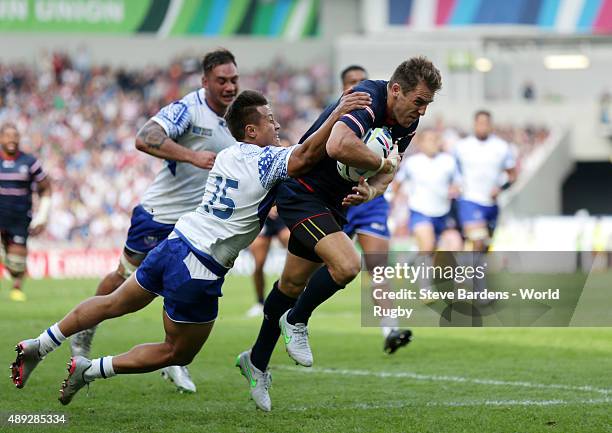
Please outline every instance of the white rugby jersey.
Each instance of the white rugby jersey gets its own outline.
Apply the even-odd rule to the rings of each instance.
[[[493,206],[495,203],[490,194],[494,188],[500,185],[503,171],[515,167],[515,158],[511,148],[505,141],[494,135],[490,135],[487,139],[482,141],[473,136],[469,136],[457,142],[454,151],[462,181],[462,198],[484,206]]]
[[[288,161],[295,146],[289,148],[272,146],[262,147],[246,143],[239,143],[220,152],[209,175],[204,196],[199,206],[194,210],[182,216],[175,225],[175,231],[195,249],[210,255],[221,265],[230,268],[241,250],[247,247],[257,236],[276,197],[276,186],[280,180],[288,178]]]
[[[205,100],[205,90],[201,89],[185,95],[180,101],[176,101],[162,108],[152,119],[162,127],[168,136],[179,144],[195,151],[211,151],[216,153],[236,143],[229,131],[223,118],[218,116],[207,104]],[[175,224],[180,216],[196,208],[199,203],[204,192],[209,170],[201,169],[189,163],[173,161],[166,161],[165,166],[158,173],[153,182],[146,191],[141,203],[145,210],[153,215],[153,220],[160,223]]]
[[[401,167],[397,178],[400,182],[408,181],[409,201],[410,209],[432,217],[438,217],[447,214],[450,209],[449,188],[456,178],[457,168],[455,160],[449,153],[438,153],[434,157],[430,157],[423,153],[417,153],[407,158]]]

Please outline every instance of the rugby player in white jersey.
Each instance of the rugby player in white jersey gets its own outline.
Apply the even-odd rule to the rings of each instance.
[[[205,193],[199,206],[179,219],[170,235],[148,254],[136,271],[115,291],[107,295],[92,297],[78,305],[59,322],[46,329],[37,338],[21,341],[17,346],[18,357],[12,366],[12,380],[18,388],[22,388],[39,362],[65,339],[79,331],[90,328],[105,320],[142,309],[158,295],[164,298],[163,323],[166,337],[163,342],[138,345],[122,355],[101,357],[91,360],[81,356],[72,356],[68,364],[68,377],[61,385],[60,402],[67,405],[79,389],[97,379],[122,374],[151,372],[171,365],[186,365],[191,362],[209,336],[218,312],[218,302],[224,277],[241,250],[245,248],[255,239],[274,200],[278,182],[291,176],[300,176],[312,168],[325,155],[325,144],[335,122],[345,113],[366,107],[371,101],[369,94],[358,92],[344,96],[341,103],[318,131],[301,144],[287,148],[279,146],[278,132],[279,127],[265,98],[259,92],[245,91],[237,97],[226,115],[228,126],[238,143],[220,152],[206,182]],[[270,376],[268,372],[256,372],[249,368],[251,391],[261,409],[270,410],[268,391]],[[248,353],[238,361],[249,362]]]
[[[136,137],[136,149],[165,160],[164,166],[157,174],[153,182],[146,191],[140,204],[133,209],[130,228],[118,268],[102,279],[95,294],[100,296],[112,293],[136,270],[148,253],[168,236],[180,216],[196,208],[202,197],[209,171],[213,164],[217,153],[235,143],[223,117],[227,109],[238,93],[238,71],[233,54],[226,49],[219,49],[206,54],[202,61],[202,88],[188,94],[181,99],[164,107],[141,128]],[[162,370],[162,375],[172,381],[181,392],[195,392],[196,388],[186,367],[171,366]],[[72,354],[88,357],[95,328],[89,328],[74,336],[71,341]]]
[[[416,239],[420,252],[427,253],[433,253],[437,248],[448,251],[456,251],[461,249],[461,237],[455,228],[456,224],[450,214],[451,200],[459,194],[458,175],[456,162],[452,155],[442,151],[442,144],[438,133],[431,129],[426,129],[417,135],[419,152],[407,158],[401,166],[395,178],[396,201],[401,193],[400,186],[407,185],[409,208],[409,229]]]
[[[462,237],[456,229],[456,223],[450,214],[451,206],[451,198],[458,196],[458,175],[455,159],[449,154],[442,151],[442,144],[438,133],[430,129],[426,129],[417,135],[419,152],[407,158],[401,166],[395,179],[396,202],[404,190],[399,185],[406,185],[408,192],[409,214],[409,228],[411,233],[416,239],[420,254],[418,260],[426,266],[432,265],[435,250],[450,251],[459,251],[462,247]],[[432,281],[422,277],[419,281],[420,289],[431,291]],[[427,304],[433,302],[433,299],[423,301]]]
[[[467,137],[457,142],[454,150],[459,170],[461,174],[462,192],[457,204],[458,215],[465,237],[473,244],[473,250],[483,252],[487,250],[497,221],[498,213],[497,198],[502,189],[507,188],[516,178],[514,153],[508,143],[492,133],[492,124],[490,112],[482,110],[475,113],[474,121],[474,134]]]

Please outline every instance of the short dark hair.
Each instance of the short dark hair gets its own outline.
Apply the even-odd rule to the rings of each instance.
[[[232,63],[237,66],[234,55],[228,50],[224,48],[220,48],[210,52],[205,55],[202,61],[202,69],[204,74],[207,74],[213,70],[217,66],[225,64]]]
[[[389,82],[390,85],[396,83],[400,85],[403,93],[411,91],[415,89],[419,83],[423,82],[433,93],[439,91],[442,86],[442,81],[440,72],[433,64],[430,60],[423,56],[417,56],[409,59],[401,63],[394,72]]]
[[[7,129],[15,129],[18,133],[19,131],[15,123],[11,122],[4,122],[0,127],[0,133],[4,133]]]
[[[257,108],[268,104],[267,99],[259,92],[251,90],[245,90],[239,94],[233,102],[228,108],[225,118],[229,129],[233,137],[237,140],[243,140],[245,137],[245,127],[249,124],[257,124],[261,116]]]
[[[476,120],[480,115],[484,115],[485,116],[490,120],[492,119],[492,115],[490,111],[483,109],[479,109],[481,110],[476,111],[474,115],[474,120]]]
[[[344,82],[346,75],[350,72],[355,70],[364,72],[367,77],[367,72],[365,68],[359,65],[350,65],[342,70],[340,77],[342,82]]]

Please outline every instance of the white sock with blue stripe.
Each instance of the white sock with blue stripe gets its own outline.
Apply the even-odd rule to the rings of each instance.
[[[61,345],[61,344],[66,338],[62,333],[59,328],[58,323],[56,323],[49,328],[41,333],[38,339],[40,343],[39,351],[39,355],[43,357]]]
[[[104,357],[98,358],[91,360],[92,364],[90,368],[85,371],[84,376],[87,381],[89,381],[97,379],[102,378],[106,379],[116,375],[113,368],[112,363],[112,356],[108,356]]]

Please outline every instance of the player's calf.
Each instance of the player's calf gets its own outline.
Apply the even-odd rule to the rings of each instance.
[[[173,346],[172,350],[168,355],[167,361],[167,365],[186,366],[190,364],[193,360],[197,352],[193,354],[193,351],[189,350],[184,350]]]
[[[70,344],[71,348],[71,352],[73,356],[81,356],[87,358],[89,358],[91,347],[92,342],[97,326],[81,331],[76,334],[72,336]]]

